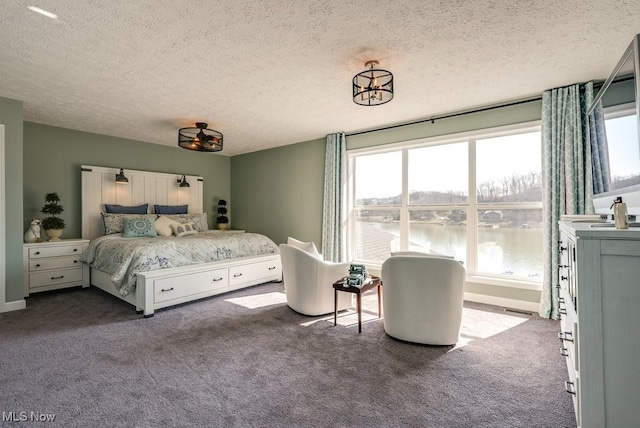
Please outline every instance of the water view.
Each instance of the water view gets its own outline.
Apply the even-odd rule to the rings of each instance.
[[[542,255],[542,228],[538,225],[522,224],[518,226],[496,225],[484,225],[478,228],[478,249],[477,272],[496,274],[529,279],[541,279],[543,266]],[[459,260],[466,261],[466,224],[452,224],[411,222],[409,235],[410,249],[420,251],[432,251],[453,256]],[[367,245],[358,245],[359,256],[365,260],[382,261],[391,255],[391,251],[400,251],[400,226],[398,222],[379,222],[357,221],[356,240],[362,244],[365,239]]]

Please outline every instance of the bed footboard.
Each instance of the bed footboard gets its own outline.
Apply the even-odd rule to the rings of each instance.
[[[204,264],[145,272],[137,275],[135,307],[142,312],[145,317],[153,316],[155,310],[263,283],[282,280],[282,268],[279,254],[274,255],[250,257],[238,259],[214,262]]]

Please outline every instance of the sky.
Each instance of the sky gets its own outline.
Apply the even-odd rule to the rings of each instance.
[[[539,131],[521,134],[477,140],[476,162],[477,166],[477,184],[492,180],[498,181],[502,178],[524,173],[541,171],[541,135]],[[419,148],[409,150],[409,190],[454,191],[467,191],[468,181],[468,152],[466,143],[452,143],[443,145]],[[402,179],[401,174],[402,159],[400,151],[356,157],[356,169],[358,176],[358,182],[356,199],[376,197],[387,197],[401,194]],[[638,141],[638,127],[636,115],[607,119],[606,125],[611,168],[613,176],[626,176],[640,173],[640,145]]]
[[[466,143],[452,143],[443,145],[419,148],[409,150],[409,190],[445,191],[450,190],[468,192],[468,151]],[[540,131],[521,134],[477,140],[477,184],[492,179],[499,180],[500,178],[533,171],[540,172],[541,166]],[[358,176],[358,182],[356,199],[375,197],[386,197],[399,195],[402,191],[402,181],[401,172],[402,160],[400,151],[356,157],[356,172]]]
[[[607,140],[609,147],[609,159],[612,176],[623,176],[636,175],[640,174],[640,145],[638,141],[637,122],[637,115],[625,116],[613,119],[607,119],[606,124]]]

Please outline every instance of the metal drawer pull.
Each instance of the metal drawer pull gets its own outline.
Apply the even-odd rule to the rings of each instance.
[[[166,292],[174,290],[174,287],[172,287],[168,289],[161,289],[161,292]]]
[[[565,387],[565,391],[571,394],[576,395],[576,392],[574,382],[569,381],[565,381],[564,385]]]
[[[560,279],[561,281],[569,279],[568,278],[568,276],[560,276]]]
[[[40,253],[38,250],[36,253],[35,251],[35,255],[39,255]]]
[[[558,334],[558,338],[562,341],[574,342],[571,332],[561,332],[559,333]]]
[[[214,278],[213,281],[214,282],[219,281],[223,279],[222,277],[218,278]]]
[[[554,286],[556,287],[555,288],[559,289],[562,287],[560,286],[562,285],[558,284]]]
[[[560,304],[564,304],[565,302],[565,301],[564,297],[560,297],[559,296],[558,301]]]
[[[560,246],[559,248],[559,252],[562,253],[562,252],[567,250],[567,247]]]
[[[60,279],[64,278],[64,275],[60,275],[62,276],[55,277],[51,277],[51,280]]]
[[[73,251],[76,252],[79,250],[76,248],[74,248]]]
[[[562,347],[561,350],[560,354],[563,356],[567,357],[569,356],[567,348]]]
[[[41,265],[40,264],[36,264],[35,267],[40,267]]]
[[[567,313],[566,308],[560,308],[559,310],[559,314],[562,315],[567,315]]]
[[[234,277],[239,277],[243,275],[242,273],[237,273],[239,274],[234,274]]]
[[[77,263],[78,263],[78,260],[75,260],[72,262]]]
[[[269,267],[268,270],[272,270],[276,269],[276,268],[274,265],[273,267]]]

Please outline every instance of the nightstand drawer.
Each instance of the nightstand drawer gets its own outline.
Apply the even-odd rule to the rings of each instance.
[[[66,283],[77,282],[82,283],[83,279],[83,270],[81,266],[74,268],[52,270],[45,272],[38,272],[29,274],[30,287],[43,287]]]
[[[74,258],[73,256],[65,257],[47,258],[43,259],[30,260],[29,265],[29,272],[35,272],[50,269],[68,268],[72,267],[81,266],[80,254]]]
[[[83,247],[82,242],[74,245],[46,246],[45,245],[34,248],[29,248],[29,259],[63,256],[82,255],[83,251]]]

